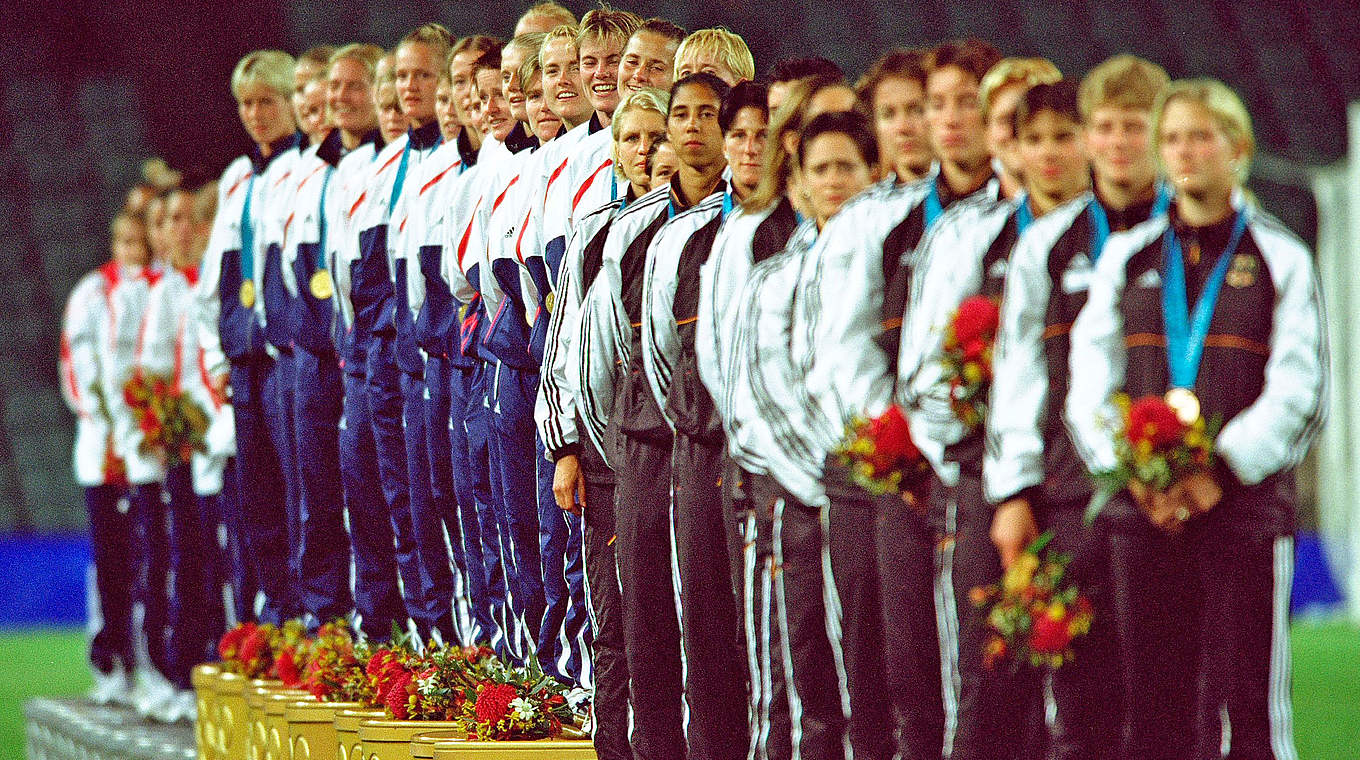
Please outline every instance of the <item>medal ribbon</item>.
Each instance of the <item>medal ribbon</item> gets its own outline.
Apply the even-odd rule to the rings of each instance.
[[[335,169],[327,165],[320,194],[318,217],[319,225],[319,240],[317,269],[323,271],[327,269],[326,240],[327,227],[326,216],[326,198],[329,181]]]
[[[254,280],[254,231],[251,216],[253,186],[256,176],[252,170],[249,178],[243,203],[240,221],[241,249],[241,278],[243,282]]]
[[[388,213],[389,218],[403,190],[405,177],[407,172],[411,147],[411,142],[409,136],[408,141],[404,147],[398,167],[392,192],[390,196]]]
[[[1165,274],[1162,295],[1170,383],[1173,388],[1193,389],[1199,372],[1204,347],[1216,305],[1229,265],[1246,229],[1247,214],[1240,210],[1236,216],[1231,237],[1215,265],[1194,308],[1193,323],[1189,311],[1183,250],[1173,228],[1169,226],[1163,237],[1163,257]]]
[[[734,191],[729,188],[729,192],[724,193],[721,214],[721,218],[726,219],[733,209],[735,204]]]
[[[942,201],[939,194],[938,182],[932,182],[930,191],[924,201],[925,210],[924,213],[924,227],[928,231],[944,212]]]
[[[1019,197],[1019,203],[1015,212],[1017,228],[1017,236],[1022,235],[1034,219],[1033,215],[1028,203],[1028,195],[1023,193]]]
[[[1094,194],[1088,205],[1092,228],[1090,256],[1092,263],[1097,262],[1111,233],[1111,229],[1107,213]],[[1149,218],[1155,218],[1164,214],[1168,211],[1172,198],[1172,192],[1167,184],[1158,183],[1156,198],[1150,212]]]

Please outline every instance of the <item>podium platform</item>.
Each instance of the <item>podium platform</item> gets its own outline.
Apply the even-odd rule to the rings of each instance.
[[[29,760],[195,760],[196,750],[192,725],[186,721],[170,725],[144,720],[129,708],[117,706],[100,706],[78,698],[38,698],[30,701],[24,707],[26,726],[26,753]]]

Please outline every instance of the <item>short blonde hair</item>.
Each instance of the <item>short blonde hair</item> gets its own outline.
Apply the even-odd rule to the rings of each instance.
[[[578,21],[573,12],[556,2],[548,2],[539,2],[528,9],[517,19],[516,30],[525,20],[542,18],[554,22],[553,26],[568,25],[575,25]]]
[[[331,55],[327,63],[327,72],[341,60],[350,60],[360,63],[367,72],[370,82],[374,79],[378,62],[385,54],[382,48],[376,45],[368,43],[351,43],[340,48]]]
[[[1239,182],[1245,182],[1249,174],[1251,160],[1257,148],[1251,118],[1240,96],[1231,88],[1222,82],[1211,78],[1198,78],[1171,82],[1158,99],[1154,107],[1152,117],[1153,143],[1160,160],[1161,128],[1167,106],[1174,101],[1188,101],[1197,103],[1209,111],[1217,125],[1229,142],[1243,150],[1244,158],[1236,164],[1236,172]]]
[[[294,88],[294,71],[296,63],[293,57],[284,51],[276,50],[257,50],[249,53],[239,60],[232,73],[230,85],[233,96],[239,99],[243,88],[256,84],[263,84],[286,98],[290,97]]]
[[[620,48],[626,45],[627,41],[642,23],[642,19],[637,15],[627,11],[611,9],[605,5],[585,13],[578,27],[577,40],[578,47],[586,40],[612,39],[617,41]]]
[[[618,154],[617,147],[621,134],[623,117],[633,111],[650,111],[660,114],[664,119],[668,113],[670,98],[670,93],[656,88],[644,87],[625,96],[620,102],[613,116],[610,127],[613,144],[611,151],[615,174],[621,179],[626,180]]]
[[[979,99],[984,119],[988,118],[996,93],[1008,86],[1018,84],[1027,88],[1039,84],[1051,84],[1063,79],[1060,70],[1049,60],[1037,57],[1028,58],[1012,57],[1002,59],[991,67],[979,82]]]
[[[562,24],[543,35],[535,56],[541,68],[543,61],[543,55],[550,43],[564,40],[570,43],[573,49],[578,48],[578,30],[577,26]]]
[[[454,41],[452,35],[447,28],[440,24],[431,22],[423,25],[408,33],[399,43],[398,48],[404,45],[413,44],[422,44],[430,48],[436,59],[441,65],[446,61]]]
[[[719,60],[741,80],[754,80],[755,70],[754,59],[745,41],[738,35],[724,28],[717,27],[698,30],[688,35],[681,43],[677,49],[675,57],[677,64],[688,54],[709,53]]]
[[[1078,106],[1084,120],[1088,120],[1096,109],[1106,106],[1112,106],[1150,111],[1155,106],[1158,97],[1171,81],[1167,73],[1160,65],[1129,54],[1119,54],[1099,64],[1086,75],[1081,82],[1078,94]]]

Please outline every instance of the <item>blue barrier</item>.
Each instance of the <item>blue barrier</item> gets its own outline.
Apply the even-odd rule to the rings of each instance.
[[[91,560],[89,536],[66,534],[62,535],[20,535],[0,536],[0,627],[67,626],[82,626],[86,619],[85,598],[85,572]]]

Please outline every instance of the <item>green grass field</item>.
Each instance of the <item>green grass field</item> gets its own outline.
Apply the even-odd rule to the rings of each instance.
[[[1360,630],[1344,623],[1296,623],[1293,633],[1295,674],[1294,685],[1296,738],[1300,756],[1306,760],[1353,760],[1360,755],[1360,664]],[[91,686],[85,663],[85,639],[82,631],[62,630],[0,631],[0,758],[23,758],[23,702],[33,696],[81,694]]]

